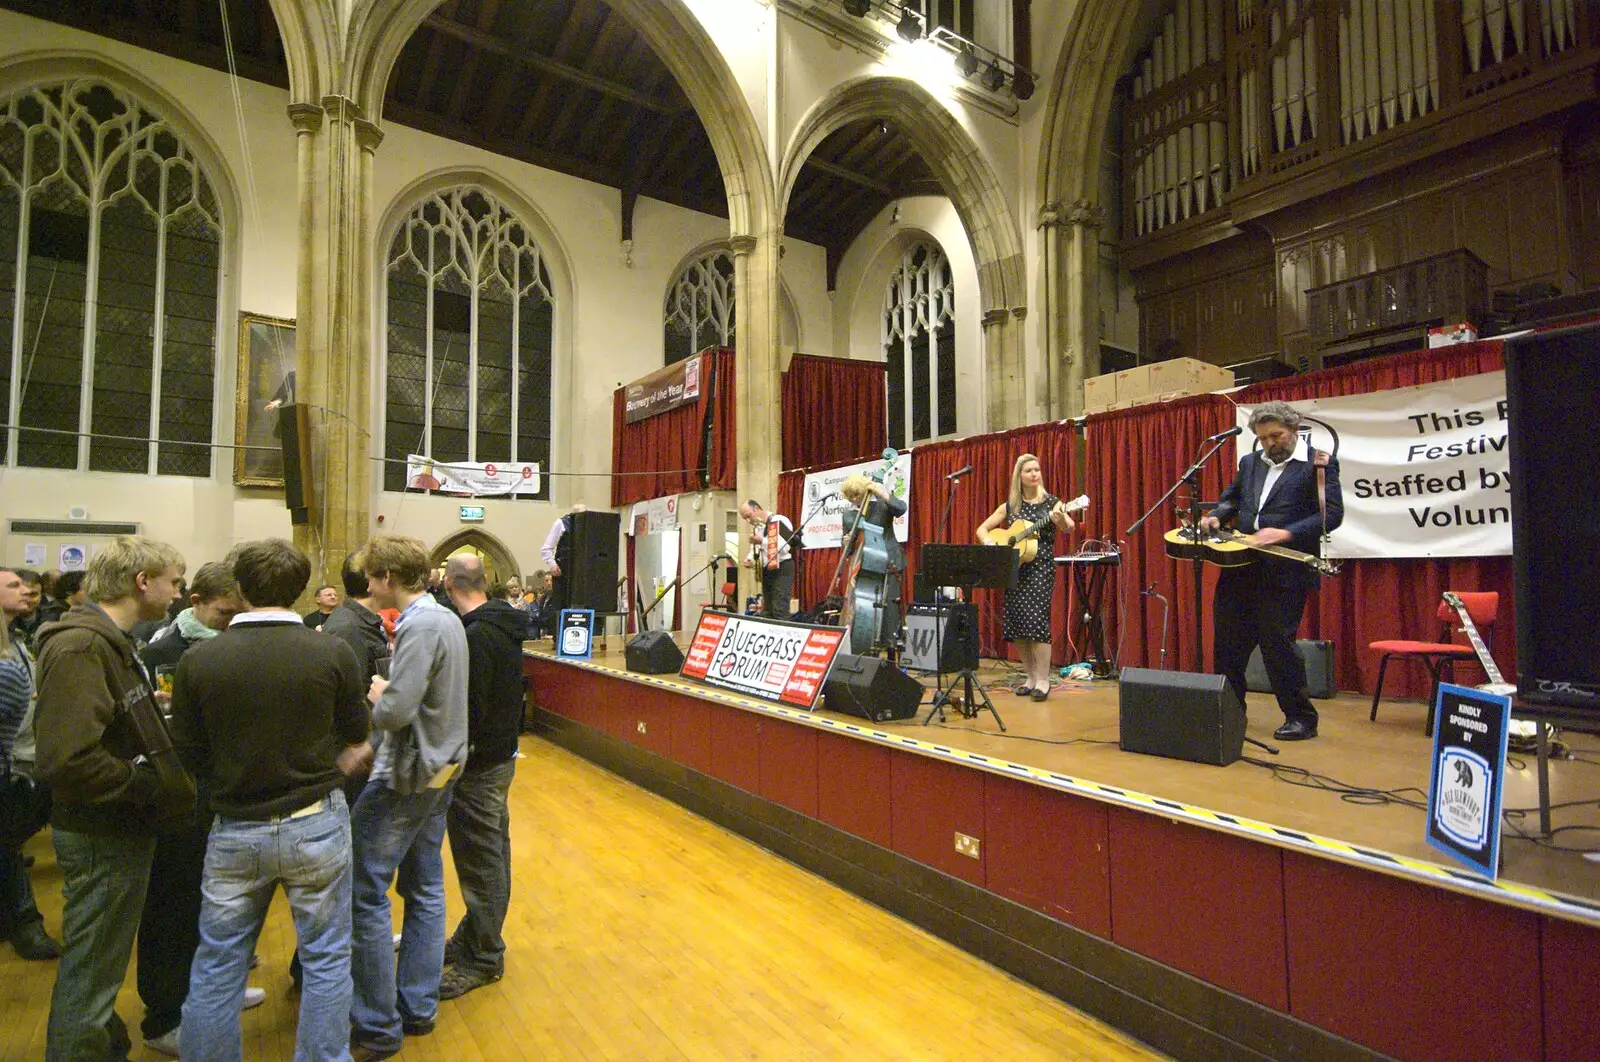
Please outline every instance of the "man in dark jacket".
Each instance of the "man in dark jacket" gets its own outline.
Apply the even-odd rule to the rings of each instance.
[[[503,977],[505,944],[502,935],[511,889],[508,794],[513,779],[524,700],[522,641],[528,636],[525,615],[502,600],[489,600],[485,572],[480,558],[467,556],[450,559],[444,583],[465,628],[469,659],[467,763],[447,814],[447,828],[466,912],[446,946],[446,970],[440,984],[440,999],[452,999]]]
[[[53,790],[53,841],[63,877],[63,956],[52,996],[46,1046],[48,1062],[125,1058],[132,1041],[113,1004],[124,979],[147,886],[157,832],[194,814],[194,782],[176,761],[168,731],[129,632],[141,620],[160,618],[175,598],[184,563],[173,546],[140,537],[122,537],[107,545],[89,562],[85,587],[89,601],[40,631],[39,689],[36,713],[37,777]]]
[[[328,615],[321,627],[322,632],[338,637],[351,647],[357,658],[364,688],[382,671],[390,654],[389,642],[375,604],[371,597],[367,577],[356,562],[358,554],[352,553],[346,556],[341,572],[345,595],[344,601]]]
[[[182,1009],[188,993],[191,966],[199,941],[202,878],[212,817],[208,799],[200,799],[196,814],[188,823],[158,836],[150,874],[150,883],[139,924],[137,978],[139,994],[146,1010],[140,1028],[148,1048],[176,1058]],[[141,652],[141,659],[160,687],[170,693],[170,673],[190,648],[217,636],[246,605],[240,598],[231,568],[225,563],[213,562],[202,565],[189,585],[189,605],[166,630]],[[262,988],[247,988],[244,1003],[246,1008],[257,1006],[265,999]]]

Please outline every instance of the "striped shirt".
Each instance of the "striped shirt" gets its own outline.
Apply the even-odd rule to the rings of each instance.
[[[13,655],[0,659],[0,766],[9,772],[13,747],[30,705],[33,693],[32,679],[29,667],[21,655],[13,649]]]

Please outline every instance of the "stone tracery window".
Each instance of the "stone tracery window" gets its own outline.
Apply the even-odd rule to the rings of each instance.
[[[409,213],[390,246],[387,268],[387,373],[385,490],[405,490],[405,457],[420,453],[439,461],[536,462],[547,472],[550,458],[554,288],[540,247],[524,224],[496,196],[477,186],[463,186],[427,196]],[[537,498],[548,498],[547,475]]]
[[[727,249],[714,249],[686,264],[668,287],[664,308],[665,346],[665,364],[672,364],[712,347],[728,347],[734,344],[736,333],[736,299],[733,257]]]
[[[22,89],[0,102],[0,330],[10,349],[0,360],[0,404],[13,428],[0,432],[0,456],[12,466],[193,476],[210,476],[223,215],[213,185],[189,146],[169,122],[122,89],[97,77],[81,77]]]
[[[955,295],[951,265],[937,244],[922,240],[907,247],[889,280],[884,311],[884,341],[888,381],[888,442],[896,447],[956,432]]]

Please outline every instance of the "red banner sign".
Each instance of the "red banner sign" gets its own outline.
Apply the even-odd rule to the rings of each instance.
[[[713,685],[810,710],[814,707],[846,632],[840,627],[819,627],[709,610],[704,610],[680,674]]]

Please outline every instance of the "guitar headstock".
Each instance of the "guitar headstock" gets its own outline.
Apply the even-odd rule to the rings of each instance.
[[[1445,602],[1454,609],[1462,609],[1465,607],[1460,597],[1455,593],[1451,591],[1445,591],[1441,594]]]
[[[1087,494],[1081,494],[1077,498],[1061,503],[1063,512],[1069,514],[1087,509],[1090,505],[1090,500]]]

